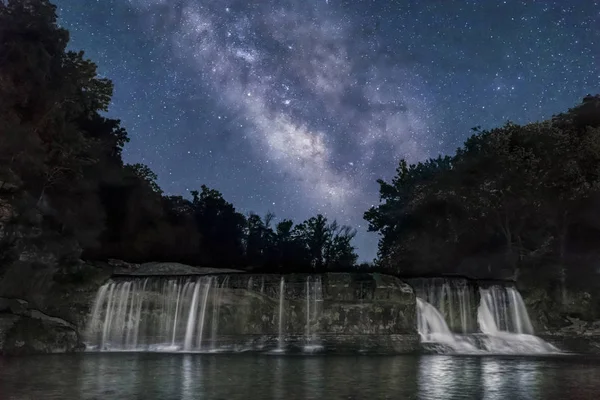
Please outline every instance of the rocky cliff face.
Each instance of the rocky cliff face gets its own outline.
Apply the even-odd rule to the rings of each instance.
[[[7,177],[3,175],[0,181],[0,354],[18,354],[74,351],[81,348],[82,344],[78,333],[78,313],[84,313],[71,298],[82,288],[61,281],[68,271],[85,268],[85,264],[78,260],[80,251],[76,244],[52,230],[44,228],[44,218],[41,210],[35,207],[35,201],[26,193],[20,190],[21,182],[14,176]]]
[[[38,310],[30,308],[28,302],[20,299],[12,299],[0,298],[0,349],[4,355],[17,355],[37,353],[44,353],[71,352],[84,349],[76,326],[60,318],[52,317]]]
[[[524,297],[531,320],[537,335],[549,342],[566,351],[579,353],[600,354],[600,321],[598,317],[598,306],[594,302],[594,297],[587,291],[571,291],[567,293],[564,304],[557,302],[551,298],[546,290],[531,288],[524,288]]]

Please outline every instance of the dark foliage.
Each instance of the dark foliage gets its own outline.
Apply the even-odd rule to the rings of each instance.
[[[378,266],[400,273],[432,273],[451,272],[476,276],[510,278],[548,287],[589,287],[598,284],[598,266],[600,243],[600,216],[597,205],[600,198],[600,95],[586,97],[581,104],[547,121],[522,126],[511,123],[489,131],[476,131],[454,155],[411,165],[402,160],[396,174],[391,182],[380,181],[380,204],[365,213],[370,229],[381,234]]]
[[[95,64],[84,57],[84,53],[68,51],[69,33],[57,25],[56,8],[46,0],[0,0],[0,171],[2,176],[17,176],[27,196],[11,196],[15,209],[24,210],[18,214],[16,223],[26,223],[27,209],[34,209],[43,215],[45,228],[75,239],[84,251],[83,257],[97,259],[117,258],[133,262],[156,261],[178,261],[194,265],[261,270],[322,270],[354,266],[357,258],[351,243],[354,233],[350,228],[331,223],[321,215],[297,225],[286,219],[274,225],[272,214],[262,218],[256,215],[244,216],[217,191],[203,186],[188,199],[178,196],[165,196],[156,182],[157,177],[145,164],[125,165],[121,157],[123,146],[129,141],[120,121],[103,116],[110,103],[113,87],[109,80],[97,76]]]

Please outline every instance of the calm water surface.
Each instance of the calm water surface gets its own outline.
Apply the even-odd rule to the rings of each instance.
[[[37,399],[142,399],[146,400],[201,399],[447,399],[600,399],[600,359],[575,356],[535,358],[518,357],[414,356],[381,357],[361,356],[356,357],[324,356],[303,357],[297,356],[167,354],[122,353],[118,354],[91,354],[46,356],[0,359],[0,400]]]

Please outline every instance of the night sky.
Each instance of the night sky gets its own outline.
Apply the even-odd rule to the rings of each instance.
[[[600,1],[586,0],[535,1],[495,0],[371,0],[53,0],[59,7],[60,23],[71,31],[71,48],[83,50],[116,85],[110,116],[121,119],[131,138],[125,152],[126,163],[143,162],[158,174],[160,185],[167,194],[186,194],[204,184],[219,191],[242,212],[275,213],[278,218],[291,218],[298,222],[319,213],[358,229],[356,243],[361,259],[370,261],[376,254],[377,235],[367,233],[362,214],[378,200],[377,178],[391,179],[401,157],[412,162],[455,151],[475,126],[490,128],[510,120],[523,123],[544,119],[575,105],[587,94],[600,93]]]

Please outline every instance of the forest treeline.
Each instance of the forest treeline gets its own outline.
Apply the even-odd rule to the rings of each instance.
[[[414,164],[401,161],[393,179],[388,182],[380,180],[380,204],[364,213],[370,230],[381,233],[379,248],[379,263],[382,268],[395,271],[424,273],[451,272],[475,276],[512,278],[533,284],[556,288],[600,286],[600,96],[587,95],[579,105],[546,121],[520,125],[508,123],[501,127],[489,130],[474,128],[475,132],[454,155],[437,158]]]
[[[112,82],[97,75],[97,66],[80,52],[68,51],[69,33],[58,25],[55,6],[45,0],[7,0],[0,3],[0,178],[6,195],[16,182],[24,195],[11,194],[12,206],[16,211],[11,224],[20,226],[34,223],[32,209],[43,215],[43,227],[75,239],[83,251],[83,258],[96,259],[118,258],[132,262],[157,261],[175,261],[202,266],[264,270],[290,269],[297,270],[329,270],[355,266],[357,257],[352,241],[355,231],[319,215],[300,223],[285,219],[275,223],[274,216],[243,215],[217,191],[204,186],[191,192],[192,198],[164,195],[156,182],[157,177],[147,166],[139,164],[130,165],[123,163],[122,152],[129,138],[120,121],[106,117],[113,90]],[[5,242],[11,240],[9,235],[2,235]]]
[[[165,195],[156,183],[157,177],[145,164],[125,164],[121,155],[129,137],[119,121],[105,116],[114,90],[110,81],[97,75],[96,65],[80,52],[68,51],[69,32],[58,26],[55,7],[46,0],[0,0],[0,197],[9,198],[15,211],[12,225],[36,224],[34,216],[42,214],[44,228],[75,239],[87,259],[117,258],[132,262],[157,261],[177,261],[193,265],[275,271],[283,269],[296,271],[345,269],[356,266],[357,256],[352,241],[356,231],[319,215],[297,224],[287,219],[276,221],[273,215],[243,215],[217,191],[203,185],[188,198]],[[587,96],[581,104],[546,121],[522,125],[510,123],[492,130],[478,129],[455,154],[412,164],[401,161],[395,177],[390,182],[380,181],[380,204],[364,213],[371,230],[381,235],[376,270],[405,274],[459,273],[472,276],[510,278],[558,287],[588,285],[598,282],[600,222],[600,96]],[[10,236],[4,228],[2,250],[10,247]]]

